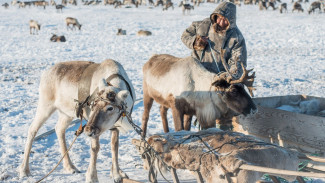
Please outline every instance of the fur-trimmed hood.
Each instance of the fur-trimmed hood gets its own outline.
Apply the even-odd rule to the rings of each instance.
[[[228,20],[230,24],[229,28],[233,28],[236,27],[236,5],[230,2],[223,2],[218,5],[218,6],[210,16],[211,23],[212,22],[214,22],[211,18],[212,15],[216,14],[221,15],[228,19]]]

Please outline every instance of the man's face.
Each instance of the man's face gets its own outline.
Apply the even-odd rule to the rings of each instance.
[[[226,29],[229,24],[228,20],[224,17],[222,16],[217,16],[217,20],[216,23],[222,28],[220,29],[224,29],[222,30]]]

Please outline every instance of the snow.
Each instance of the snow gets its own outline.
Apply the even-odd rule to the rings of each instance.
[[[41,8],[33,7],[20,8],[13,6],[7,0],[0,0],[1,4],[8,2],[10,6],[8,10],[1,7],[0,14],[0,117],[0,182],[35,182],[52,169],[60,158],[59,148],[55,133],[33,143],[30,165],[32,176],[27,178],[19,179],[16,169],[22,161],[23,151],[27,134],[28,128],[32,121],[36,110],[38,98],[38,89],[41,73],[56,63],[71,60],[84,60],[100,62],[108,58],[117,60],[123,65],[129,76],[136,91],[137,98],[142,98],[142,65],[154,54],[166,53],[179,57],[184,57],[190,55],[190,51],[180,40],[182,32],[194,21],[206,18],[216,8],[217,4],[204,3],[187,15],[183,16],[176,0],[174,10],[162,11],[161,7],[149,9],[149,6],[115,9],[111,6],[83,6],[79,0],[77,7],[70,5],[61,13],[57,13],[54,7]],[[246,39],[248,54],[248,68],[253,68],[256,72],[255,97],[303,94],[321,97],[325,97],[325,65],[325,34],[324,13],[317,13],[309,15],[306,11],[302,13],[291,13],[292,3],[287,1],[289,13],[281,14],[277,11],[259,11],[258,6],[246,5],[237,8],[237,24]],[[77,140],[70,153],[71,160],[81,172],[80,174],[66,174],[62,168],[62,163],[44,182],[84,182],[89,160],[89,138],[82,134]],[[139,166],[142,162],[136,149],[131,143],[131,139],[140,137],[134,132],[129,132],[120,136],[119,162],[122,169],[133,179],[140,181],[147,181],[148,173]],[[111,167],[110,133],[106,132],[100,138],[101,149],[98,155],[97,169],[100,182],[113,182],[109,175]],[[154,134],[163,132],[158,105],[154,104],[148,125],[149,133]],[[76,17],[82,25],[81,31],[67,31],[64,21],[67,16]],[[143,106],[141,102],[134,106],[133,120],[137,125],[141,125]],[[38,35],[30,35],[28,23],[31,18],[42,24]],[[54,128],[57,118],[55,113],[44,125],[40,130],[38,135]],[[54,43],[49,41],[52,33],[65,36],[68,41],[64,43]],[[66,138],[68,144],[72,143],[78,124],[67,130]],[[187,172],[180,172],[180,179],[184,182],[195,182],[194,176]],[[153,36],[145,37],[137,37],[136,32],[141,29],[151,31]],[[127,36],[116,36],[118,27],[126,30]],[[168,114],[170,128],[174,130],[170,110]],[[306,3],[302,4],[305,11],[310,5]],[[313,182],[323,182],[319,180]]]

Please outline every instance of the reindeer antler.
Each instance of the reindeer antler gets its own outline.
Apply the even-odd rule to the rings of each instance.
[[[246,70],[245,66],[244,66],[243,62],[240,62],[243,72],[242,76],[239,79],[235,80],[231,80],[230,83],[231,84],[243,83],[248,89],[252,97],[253,95],[253,90],[256,90],[253,86],[254,81],[255,77],[255,72],[253,72],[250,76],[249,73],[254,70],[252,69]],[[224,57],[225,51],[223,48],[221,51],[221,60],[223,65],[225,69],[233,79],[232,74],[229,70],[228,64],[226,62]],[[237,64],[239,60],[239,58],[238,57],[235,61],[235,65],[237,68]]]

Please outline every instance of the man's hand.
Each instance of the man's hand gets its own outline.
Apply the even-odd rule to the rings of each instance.
[[[197,35],[195,40],[194,43],[193,48],[198,51],[203,51],[208,43],[208,37],[202,36]]]

